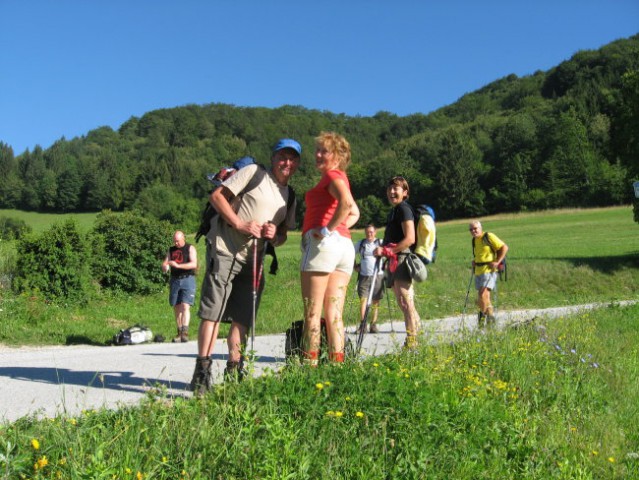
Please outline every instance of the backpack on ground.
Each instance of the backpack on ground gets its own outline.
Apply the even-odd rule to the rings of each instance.
[[[128,345],[139,344],[153,341],[154,337],[152,332],[148,327],[137,324],[129,328],[121,330],[113,337],[113,345]]]
[[[285,337],[285,358],[288,364],[293,358],[298,358],[300,361],[304,358],[302,344],[303,342],[304,320],[299,320],[292,322],[291,326],[286,330]],[[325,319],[321,318],[321,325],[320,356],[320,362],[324,356],[322,352],[328,352],[328,344]]]
[[[508,272],[507,265],[507,260],[505,256],[504,259],[498,264],[497,271],[500,280],[507,281],[507,276]],[[497,255],[497,251],[491,241],[488,232],[484,232],[482,236],[482,240],[483,244],[489,247],[495,256]],[[473,253],[473,260],[475,257],[475,247],[474,238],[472,238],[471,242]]]
[[[253,190],[259,185],[267,171],[263,165],[257,163],[254,157],[246,156],[235,161],[231,167],[225,167],[215,174],[208,174],[207,179],[213,184],[213,188],[209,192],[209,196],[215,190],[220,187],[225,180],[229,178],[242,168],[255,164],[259,167],[254,175],[243,190],[237,195],[241,196]],[[213,221],[218,213],[208,199],[202,213],[200,224],[195,237],[196,244],[202,236],[206,236],[210,230]],[[278,267],[278,261],[275,249],[270,242],[266,242],[266,253],[272,257],[269,273],[276,274]],[[289,211],[295,200],[295,192],[289,184],[288,189],[287,212]]]
[[[418,219],[416,223],[416,242],[414,246],[414,252],[425,265],[436,262],[438,243],[435,222],[435,213],[432,207],[423,203],[415,208],[415,214]],[[429,232],[432,230],[434,234],[434,242],[430,237]]]

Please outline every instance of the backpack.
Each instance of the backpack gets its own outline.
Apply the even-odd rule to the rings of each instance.
[[[113,345],[130,345],[144,343],[154,340],[152,331],[147,327],[137,324],[129,328],[119,331],[113,338]]]
[[[430,223],[430,219],[432,219],[432,226],[435,226],[435,212],[429,205],[421,204],[416,207],[415,211],[415,215],[418,219],[416,223],[416,242],[413,247],[413,251],[426,266],[431,263],[435,263],[437,254],[438,242],[435,228],[435,239],[433,243],[428,245],[429,236],[428,235],[429,228],[426,226]]]
[[[224,181],[232,176],[239,170],[249,165],[257,164],[259,168],[243,190],[237,195],[241,196],[251,191],[257,187],[264,177],[266,173],[266,168],[262,165],[257,163],[253,157],[245,156],[235,161],[231,167],[225,167],[215,174],[208,174],[207,179],[213,184],[214,188],[210,190],[209,194],[221,186]],[[206,236],[210,230],[212,222],[218,213],[208,200],[203,210],[199,227],[194,238],[197,244],[202,236]],[[266,242],[266,253],[272,257],[269,273],[275,275],[279,266],[275,249],[270,242]],[[295,192],[289,184],[288,189],[287,212],[292,206],[295,200]]]
[[[304,356],[302,347],[304,326],[304,320],[298,320],[291,323],[291,326],[285,331],[285,347],[284,345],[286,363],[290,363],[294,359],[303,360]],[[328,361],[328,339],[326,327],[326,320],[321,317],[320,330],[320,348],[319,363],[325,363]],[[353,349],[350,338],[345,338],[345,353],[354,351]]]
[[[245,156],[235,161],[231,167],[223,167],[218,173],[206,175],[207,180],[213,184],[214,188],[209,191],[209,195],[215,190],[221,186],[223,182],[234,174],[243,167],[257,163],[253,157]],[[211,221],[218,213],[208,200],[202,212],[200,224],[196,233],[195,240],[197,243],[201,237],[207,235],[211,227]],[[257,183],[253,184],[255,177],[249,183],[243,193],[245,193],[255,188],[261,179],[259,176]]]
[[[498,264],[497,271],[499,274],[499,279],[502,280],[507,281],[507,261],[505,256],[504,259]],[[496,255],[496,250],[491,242],[487,231],[482,236],[482,241],[485,245],[490,247],[494,255]],[[472,238],[471,242],[473,254],[473,260],[475,257],[475,247],[474,238]],[[475,265],[480,265],[479,263]]]

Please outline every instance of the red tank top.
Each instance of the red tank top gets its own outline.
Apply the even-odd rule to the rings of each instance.
[[[313,228],[320,228],[326,226],[333,216],[337,208],[338,200],[329,193],[328,188],[331,182],[336,179],[343,179],[350,191],[350,185],[346,173],[340,170],[330,170],[324,174],[317,185],[313,188],[306,192],[305,198],[306,208],[303,224],[303,234]],[[337,228],[340,235],[349,238],[351,237],[350,232],[343,221]]]

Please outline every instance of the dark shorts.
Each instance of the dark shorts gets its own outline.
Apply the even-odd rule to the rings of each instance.
[[[253,310],[253,262],[242,263],[233,257],[219,254],[212,258],[207,249],[207,269],[202,284],[198,316],[202,319],[217,322],[222,321],[226,323],[236,322],[248,328],[252,326]],[[256,313],[259,306],[259,302],[264,285],[264,276],[262,275],[256,301]]]
[[[412,283],[412,279],[406,264],[407,255],[403,255],[399,254],[398,257],[398,264],[394,273],[395,274],[390,273],[387,265],[385,272],[385,283],[387,288],[391,288],[396,280]]]
[[[368,298],[369,293],[371,284],[372,284],[373,276],[361,276],[360,274],[358,281],[357,288],[358,296],[361,298]],[[384,286],[383,275],[378,275],[375,282],[372,299],[374,301],[378,301],[383,298]]]
[[[194,304],[196,289],[195,275],[190,275],[182,278],[175,277],[171,277],[170,282],[169,302],[172,307],[178,304],[185,304],[192,305]]]

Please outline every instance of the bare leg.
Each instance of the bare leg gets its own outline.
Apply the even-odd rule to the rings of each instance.
[[[200,323],[198,334],[198,357],[208,357],[212,354],[218,335],[220,322],[216,322],[206,319],[202,319]]]
[[[329,347],[329,354],[334,353],[343,353],[345,340],[344,327],[342,313],[349,281],[351,276],[345,272],[335,271],[329,275],[323,302],[326,322]]]
[[[227,342],[229,354],[228,360],[234,362],[240,362],[243,348],[246,344],[248,331],[248,328],[238,323],[234,322],[231,325],[227,338]]]
[[[411,283],[409,282],[395,280],[393,288],[399,307],[403,314],[406,328],[407,339],[413,337],[413,342],[419,330],[420,319],[414,305],[414,291]]]
[[[327,287],[329,277],[329,273],[311,272],[301,272],[302,293],[305,313],[304,343],[306,352],[315,352],[319,350],[320,346],[320,326],[324,294]]]

